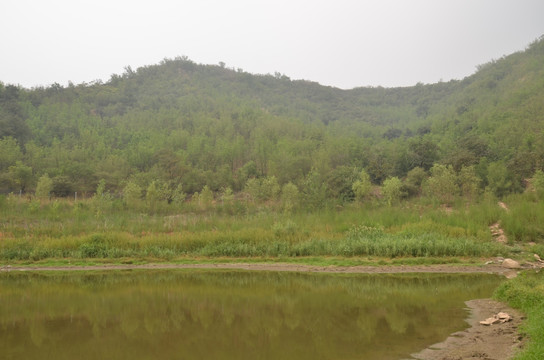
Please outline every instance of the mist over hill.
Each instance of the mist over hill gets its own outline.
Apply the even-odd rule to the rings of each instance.
[[[477,72],[463,80],[401,88],[359,88],[343,90],[307,81],[293,81],[283,74],[257,75],[219,65],[199,65],[185,57],[163,60],[160,64],[125,70],[122,75],[112,75],[109,81],[28,89],[0,83],[0,192],[33,192],[40,178],[47,174],[53,181],[55,194],[61,196],[72,192],[93,193],[102,178],[108,191],[120,193],[128,183],[138,184],[143,190],[154,182],[167,191],[181,187],[190,195],[206,187],[215,193],[228,188],[236,192],[244,190],[250,179],[274,179],[280,187],[291,182],[303,191],[321,191],[326,198],[348,200],[354,197],[352,185],[363,169],[378,186],[392,176],[405,180],[412,170],[418,168],[428,173],[435,163],[450,167],[457,174],[468,168],[478,177],[480,191],[487,187],[498,196],[523,190],[525,180],[544,167],[544,37],[524,50],[480,66]]]

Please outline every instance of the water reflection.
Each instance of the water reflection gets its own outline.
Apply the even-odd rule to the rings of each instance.
[[[267,272],[170,270],[166,271],[130,271],[80,274],[72,273],[0,273],[0,352],[4,359],[223,359],[398,359],[438,341],[465,326],[464,300],[489,296],[501,279],[490,275],[439,275],[435,274],[377,275],[350,274],[346,275]]]

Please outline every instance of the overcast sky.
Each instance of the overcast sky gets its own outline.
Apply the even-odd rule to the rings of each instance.
[[[76,84],[100,79],[107,81],[112,74],[121,74],[126,66],[137,67],[159,63],[162,59],[185,55],[197,63],[214,64],[225,62],[228,67],[261,74],[279,72],[293,79],[304,79],[346,89],[361,86],[404,86],[463,78],[475,72],[476,66],[520,50],[544,34],[544,0],[318,0],[156,0],[150,1],[130,0],[0,0],[0,82],[28,87],[58,83],[65,85],[70,81]]]

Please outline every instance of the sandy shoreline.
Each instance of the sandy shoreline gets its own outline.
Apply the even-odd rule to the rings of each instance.
[[[518,329],[524,317],[520,312],[492,299],[467,300],[466,304],[470,311],[470,315],[467,321],[470,327],[465,330],[452,334],[443,342],[432,345],[419,353],[411,355],[416,359],[421,360],[458,360],[471,359],[504,360],[510,359],[523,345],[523,340],[519,334]],[[512,316],[512,321],[501,324],[496,324],[488,326],[482,325],[479,322],[500,312],[505,312]]]
[[[509,277],[516,273],[516,271],[504,268],[497,264],[491,264],[479,266],[457,265],[438,264],[434,265],[394,265],[372,266],[318,266],[299,264],[277,263],[242,263],[178,264],[159,263],[155,264],[143,264],[139,265],[131,264],[112,264],[77,266],[21,266],[17,265],[13,266],[8,265],[0,266],[0,271],[83,271],[106,270],[165,269],[233,269],[259,271],[283,271],[306,272],[345,273],[434,273],[483,273],[503,275]]]

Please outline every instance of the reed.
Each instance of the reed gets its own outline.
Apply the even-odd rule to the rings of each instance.
[[[129,208],[118,200],[96,203],[91,199],[83,199],[76,202],[67,200],[38,201],[12,196],[0,198],[0,259],[36,261],[51,258],[98,259],[132,257],[170,260],[182,256],[235,257],[372,256],[393,258],[406,257],[466,257],[491,256],[508,253],[509,249],[493,243],[488,226],[499,219],[506,222],[506,216],[517,216],[521,211],[506,212],[490,202],[468,206],[461,204],[448,210],[423,201],[404,202],[392,207],[373,204],[349,204],[343,207],[285,213],[275,207],[237,201],[228,205],[245,209],[233,212],[225,210],[223,204],[203,208],[191,203],[181,207],[165,204],[146,212],[144,206]]]

